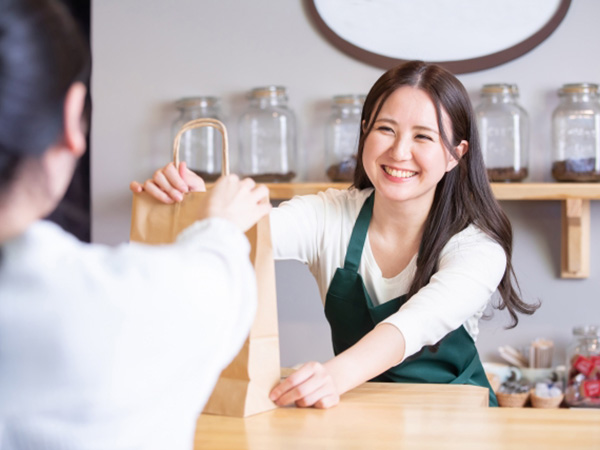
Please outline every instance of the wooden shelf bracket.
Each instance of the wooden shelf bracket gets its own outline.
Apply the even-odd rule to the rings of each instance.
[[[590,269],[590,200],[578,198],[573,199],[567,199],[562,201],[562,223],[561,244],[562,248],[561,255],[561,277],[566,278],[585,278],[589,277]]]

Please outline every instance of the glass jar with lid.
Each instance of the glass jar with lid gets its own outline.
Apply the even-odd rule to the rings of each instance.
[[[567,386],[565,394],[565,401],[571,406],[600,407],[600,326],[592,325],[573,327],[573,339],[567,350]]]
[[[250,103],[248,108],[241,116],[239,122],[239,142],[240,146],[239,163],[239,169],[242,175],[251,177],[257,182],[287,182],[295,178],[297,174],[296,163],[296,121],[294,113],[288,106],[286,88],[281,86],[267,86],[253,89],[250,93]]]
[[[600,105],[598,93],[598,85],[589,83],[580,83],[576,84],[565,84],[558,92],[560,103],[553,113],[552,119],[553,139],[553,154],[552,176],[556,181],[593,182],[600,181]]]
[[[340,95],[333,97],[332,112],[326,127],[326,174],[331,181],[338,182],[353,182],[356,164],[362,107],[365,99],[365,95]]]
[[[526,111],[517,103],[518,95],[518,87],[514,84],[501,84],[487,84],[482,87],[481,94],[481,102],[475,109],[479,130],[483,157],[486,165],[489,180],[494,182],[509,181],[520,181],[528,177],[529,118]]]
[[[214,181],[221,175],[222,153],[222,137],[219,131],[211,127],[203,127],[186,131],[181,137],[180,146],[180,158],[187,163],[189,169],[195,172],[206,181]],[[180,112],[180,116],[173,122],[173,138],[184,124],[191,120],[202,118],[211,118],[222,120],[220,112],[219,98],[208,96],[182,98],[174,104]]]

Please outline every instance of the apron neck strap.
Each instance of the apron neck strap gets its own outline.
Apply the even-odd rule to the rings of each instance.
[[[344,269],[352,270],[357,273],[360,262],[372,214],[374,202],[374,195],[375,191],[374,191],[367,199],[363,205],[356,220],[347,250],[347,252],[344,264]]]

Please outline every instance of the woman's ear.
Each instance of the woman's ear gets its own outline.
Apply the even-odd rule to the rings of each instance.
[[[83,120],[82,116],[84,108],[87,90],[84,84],[80,82],[75,82],[69,89],[66,95],[64,105],[64,144],[73,154],[77,158],[83,155],[86,149],[86,125]]]
[[[468,150],[469,145],[466,140],[462,140],[459,145],[454,148],[457,158],[448,152],[449,156],[447,165],[446,172],[448,172],[453,169]]]

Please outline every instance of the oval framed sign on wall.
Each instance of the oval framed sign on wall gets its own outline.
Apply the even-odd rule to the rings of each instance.
[[[351,56],[368,64],[386,69],[406,60],[418,59],[437,63],[458,74],[472,72],[489,68],[505,63],[523,55],[544,41],[558,26],[567,14],[571,0],[327,0],[305,0],[306,7],[317,28],[334,46]]]

